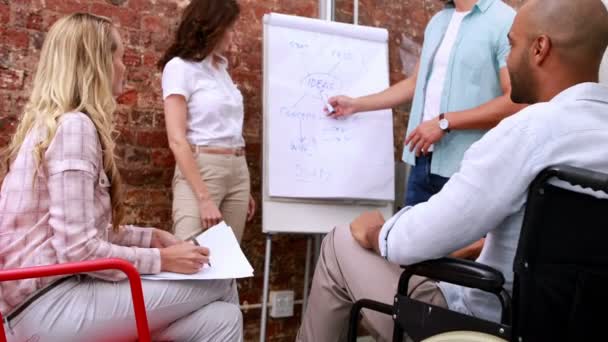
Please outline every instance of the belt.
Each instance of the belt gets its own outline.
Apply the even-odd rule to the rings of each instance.
[[[243,147],[235,148],[213,147],[207,146],[203,146],[191,145],[191,148],[194,153],[201,154],[199,153],[206,154],[217,154],[224,155],[245,156],[245,150]]]
[[[68,276],[55,281],[44,288],[41,289],[34,294],[7,315],[5,317],[5,321],[9,322],[16,317],[21,313],[29,306],[42,296],[47,293],[51,290],[69,279],[70,279],[76,276]]]

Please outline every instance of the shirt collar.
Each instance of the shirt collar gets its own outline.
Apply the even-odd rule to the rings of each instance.
[[[480,0],[474,5],[482,12],[486,12],[488,9],[496,0]]]
[[[564,90],[553,98],[550,102],[562,102],[574,100],[589,100],[608,103],[608,86],[599,83],[589,82],[578,84]]]
[[[207,56],[201,63],[206,66],[213,67],[214,56],[218,58],[218,64],[220,68],[227,68],[228,64],[228,59],[224,56],[217,54],[212,53]]]
[[[473,6],[476,7],[482,12],[485,12],[496,0],[480,0]],[[450,8],[454,8],[456,4],[452,3],[448,3],[446,6]]]

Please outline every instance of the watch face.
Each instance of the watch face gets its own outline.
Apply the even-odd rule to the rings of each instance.
[[[439,125],[442,130],[447,130],[449,127],[449,122],[445,119],[443,119],[439,121]]]

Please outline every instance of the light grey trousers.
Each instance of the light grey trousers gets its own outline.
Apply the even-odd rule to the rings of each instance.
[[[130,289],[128,281],[116,282],[108,282],[86,276],[80,276],[64,282],[36,300],[10,322],[10,327],[5,324],[8,341],[136,341],[136,327]],[[239,308],[235,280],[177,281],[157,281],[143,280],[142,283],[149,324],[154,341],[190,341],[194,342],[207,341],[239,342],[243,340],[242,315]]]
[[[359,246],[352,236],[348,226],[340,226],[331,231],[324,239],[315,271],[307,308],[296,342],[345,342],[350,311],[354,302],[364,298],[386,303],[392,304],[402,270],[399,265],[390,263],[376,254]],[[410,280],[409,295],[413,299],[447,308],[446,300],[435,282],[427,278],[415,276]],[[390,316],[381,313],[363,310],[364,324],[377,341],[388,341],[392,340],[393,322]]]

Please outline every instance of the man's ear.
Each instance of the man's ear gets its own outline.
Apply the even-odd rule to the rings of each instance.
[[[535,65],[539,66],[543,64],[546,60],[550,54],[552,47],[552,43],[550,38],[546,35],[539,35],[534,41],[531,48],[532,50],[532,60]]]

